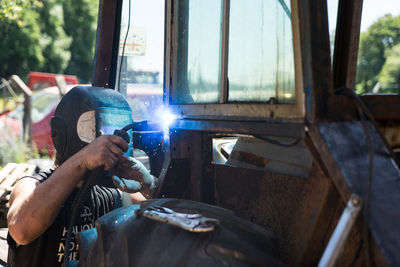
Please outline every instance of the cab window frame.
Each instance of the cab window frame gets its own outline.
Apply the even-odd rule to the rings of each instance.
[[[174,114],[178,114],[180,119],[235,120],[241,120],[280,119],[292,121],[299,121],[303,119],[305,115],[302,69],[299,19],[298,0],[291,0],[291,19],[293,43],[295,86],[295,103],[291,104],[280,104],[265,102],[228,102],[227,83],[227,70],[229,31],[229,12],[230,0],[222,0],[222,30],[221,37],[222,43],[221,47],[220,82],[220,91],[218,103],[172,104],[172,98],[177,80],[177,69],[178,71],[176,49],[177,31],[177,24],[178,8],[178,0],[173,0],[166,3],[166,44],[165,60],[166,64],[165,75],[165,102]]]

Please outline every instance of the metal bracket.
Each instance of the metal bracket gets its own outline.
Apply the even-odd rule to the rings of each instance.
[[[362,207],[362,200],[358,195],[353,194],[350,198],[331,237],[327,246],[319,262],[318,267],[334,267],[346,243],[347,239],[354,224],[359,214]]]

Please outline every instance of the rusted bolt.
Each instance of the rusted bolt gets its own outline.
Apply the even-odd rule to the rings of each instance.
[[[351,198],[351,203],[355,206],[356,206],[360,205],[361,201],[359,197],[354,195],[352,195]]]

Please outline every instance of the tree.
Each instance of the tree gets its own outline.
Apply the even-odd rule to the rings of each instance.
[[[65,70],[70,59],[71,54],[69,50],[72,38],[67,35],[64,30],[64,18],[62,4],[60,0],[47,0],[43,2],[42,7],[37,10],[40,16],[40,20],[38,22],[41,32],[41,39],[40,41],[42,49],[42,53],[45,59],[45,63],[40,70],[45,72],[56,73],[63,73]]]
[[[8,78],[11,74],[17,74],[23,77],[32,69],[40,69],[43,65],[45,60],[42,53],[40,45],[41,33],[38,24],[39,15],[33,8],[40,5],[41,2],[35,1],[24,1],[0,0],[0,51],[2,51],[0,54],[0,76]]]
[[[368,28],[367,32],[362,33],[360,37],[360,43],[358,65],[356,82],[357,84],[357,92],[362,93],[370,93],[378,81],[380,72],[386,61],[388,53],[387,52],[400,42],[400,16],[394,17],[389,14],[380,18]]]
[[[82,82],[91,82],[93,69],[94,47],[96,34],[98,7],[98,0],[63,0],[63,6],[64,12],[65,30],[68,35],[72,37],[72,41],[70,49],[71,53],[71,58],[66,69],[66,73],[71,74],[76,74]]]
[[[0,77],[8,77],[15,73],[24,79],[29,71],[39,71],[55,73],[67,73],[77,75],[80,80],[84,82],[90,81],[92,75],[94,48],[98,7],[98,0],[0,0],[0,52]]]
[[[399,93],[400,77],[400,44],[398,44],[386,52],[386,60],[379,75],[379,82],[382,88],[381,92],[388,93]]]

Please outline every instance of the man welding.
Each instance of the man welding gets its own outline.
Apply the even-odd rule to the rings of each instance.
[[[123,97],[113,90],[101,88],[79,86],[74,88],[66,94],[59,104],[51,121],[52,139],[56,150],[55,169],[26,177],[22,177],[13,189],[10,199],[10,206],[7,218],[9,231],[8,239],[9,249],[7,266],[11,267],[36,266],[61,266],[64,260],[65,246],[69,222],[71,221],[73,202],[83,184],[90,183],[89,189],[85,191],[76,207],[76,218],[72,227],[72,237],[69,246],[69,260],[79,260],[77,236],[78,232],[94,227],[95,220],[110,211],[121,206],[121,194],[116,188],[129,193],[140,192],[148,198],[155,186],[156,180],[141,163],[131,158],[132,150],[127,141],[119,136],[110,134],[117,129],[121,129],[127,124],[132,123],[132,114],[129,105]]]

